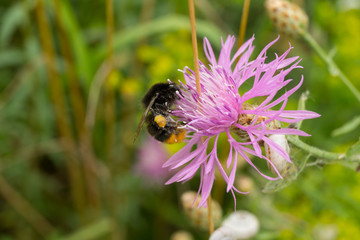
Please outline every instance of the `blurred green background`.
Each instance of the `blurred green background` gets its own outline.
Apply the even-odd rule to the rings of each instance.
[[[109,0],[0,0],[0,239],[167,239],[178,230],[187,230],[196,239],[208,239],[208,233],[191,225],[181,210],[180,199],[181,193],[187,190],[197,191],[199,184],[198,176],[186,184],[163,185],[169,175],[158,167],[183,145],[152,145],[144,128],[137,142],[133,145],[133,137],[142,112],[141,98],[153,83],[184,78],[178,70],[186,66],[193,67],[193,60],[187,2],[182,0]],[[260,232],[252,239],[360,239],[360,175],[355,171],[339,164],[320,167],[307,167],[291,185],[275,193],[267,194],[261,191],[266,183],[250,166],[241,166],[236,176],[247,176],[251,193],[247,195],[237,194],[237,208],[253,212],[260,220]],[[359,139],[360,132],[359,125],[350,132],[335,137],[331,132],[360,115],[360,104],[339,79],[331,76],[321,60],[305,42],[283,35],[268,55],[273,56],[272,51],[281,53],[293,44],[292,56],[301,56],[303,69],[290,74],[296,84],[302,73],[305,80],[303,86],[292,96],[287,108],[296,109],[301,92],[310,91],[307,109],[320,113],[322,117],[304,122],[302,128],[313,136],[302,140],[327,151],[344,152]],[[334,60],[359,90],[360,86],[360,3],[356,0],[293,0],[307,12],[310,22],[309,31],[326,51],[334,51]],[[212,0],[196,0],[196,9],[200,59],[205,60],[202,49],[202,37],[207,36],[218,54],[220,47],[220,38],[231,34],[237,36],[243,7],[243,0],[216,1]],[[263,1],[251,1],[246,38],[256,35],[254,56],[269,42],[278,36],[267,16]],[[225,194],[223,179],[217,178],[212,197],[221,204],[224,214],[232,212],[234,208],[231,194]],[[155,160],[146,162],[147,151],[158,148],[159,155]],[[294,155],[301,159],[306,155],[294,148]]]

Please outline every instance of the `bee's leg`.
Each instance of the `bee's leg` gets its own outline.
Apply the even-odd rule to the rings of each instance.
[[[170,116],[169,116],[165,119],[167,119],[167,126],[174,127],[178,126],[177,125],[176,121]]]
[[[176,131],[176,142],[181,142],[185,139],[186,135],[186,133],[187,133],[185,129],[183,129],[177,128]]]

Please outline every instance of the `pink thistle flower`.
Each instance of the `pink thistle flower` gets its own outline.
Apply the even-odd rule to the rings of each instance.
[[[235,174],[239,155],[243,158],[263,176],[271,181],[282,178],[275,166],[263,153],[261,145],[266,144],[290,163],[291,161],[287,151],[268,138],[271,134],[309,136],[308,134],[298,129],[280,128],[281,122],[292,123],[321,116],[311,111],[289,110],[284,110],[289,96],[299,89],[303,81],[303,76],[298,84],[278,97],[278,92],[293,80],[284,78],[295,68],[300,68],[298,57],[286,58],[292,47],[280,56],[275,54],[275,60],[265,64],[267,50],[276,42],[278,38],[267,45],[253,62],[249,60],[251,54],[254,49],[253,43],[254,37],[245,42],[232,57],[231,52],[235,42],[235,37],[229,36],[225,42],[222,41],[222,48],[217,60],[208,39],[204,38],[204,51],[209,62],[209,67],[200,62],[200,72],[201,96],[196,90],[195,73],[186,66],[183,71],[186,84],[181,83],[183,91],[179,95],[180,99],[173,113],[179,121],[183,121],[188,132],[193,133],[187,136],[187,145],[171,157],[163,166],[173,169],[181,168],[166,184],[177,182],[184,182],[190,180],[200,168],[201,178],[199,192],[202,197],[199,206],[206,206],[206,201],[211,191],[215,176],[215,171],[217,167],[227,184],[227,192],[231,191],[235,199],[234,191],[242,193],[234,187]],[[217,145],[220,133],[226,133],[230,147],[226,164],[228,168],[232,168],[228,177],[217,155]],[[277,177],[271,177],[264,174],[255,166],[247,154],[254,155],[267,161],[277,174]],[[239,91],[245,82],[252,84],[251,89],[241,95]],[[258,105],[251,105],[257,98],[261,98],[262,102]],[[231,133],[238,136],[240,140],[236,140]],[[279,105],[279,110],[270,109]],[[214,144],[209,144],[211,139],[214,139]]]

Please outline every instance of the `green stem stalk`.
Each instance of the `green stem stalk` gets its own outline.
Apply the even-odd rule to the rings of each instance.
[[[316,147],[311,146],[307,144],[302,141],[297,137],[292,135],[287,135],[287,138],[289,142],[290,142],[297,147],[304,150],[305,151],[310,153],[314,156],[331,160],[340,160],[344,158],[345,156],[345,154],[339,153],[334,153],[325,151],[320,149]]]
[[[198,53],[197,41],[196,26],[195,9],[194,4],[194,0],[189,0],[188,3],[189,8],[189,12],[191,28],[192,41],[194,60],[194,67],[196,83],[196,88],[199,94],[200,96],[201,94],[200,78],[199,69],[199,63],[198,58],[199,60]]]
[[[116,132],[115,126],[116,122],[115,106],[115,95],[114,88],[111,84],[111,75],[114,68],[114,50],[113,46],[114,30],[114,15],[113,0],[106,0],[106,13],[107,35],[107,62],[109,66],[110,70],[109,74],[106,81],[105,88],[105,107],[104,105],[106,128],[106,158],[108,162],[110,167],[111,167],[113,156],[113,152],[115,141],[115,137],[114,133]]]
[[[315,40],[307,31],[301,31],[301,35],[306,42],[312,47],[319,56],[326,64],[331,75],[334,76],[338,76],[343,82],[350,90],[360,103],[360,94],[359,90],[355,87],[345,75],[339,68],[335,62],[333,61],[332,57],[327,54]]]
[[[286,137],[288,141],[294,145],[295,146],[314,156],[320,158],[316,161],[311,163],[306,164],[306,166],[311,166],[319,164],[326,164],[341,163],[342,161],[346,161],[350,163],[354,163],[356,162],[360,164],[359,156],[358,155],[348,156],[344,153],[339,153],[329,152],[316,147],[311,146],[307,144],[300,140],[298,136],[288,135]]]
[[[201,95],[200,74],[199,71],[199,62],[198,51],[197,42],[196,25],[195,8],[194,4],[194,0],[188,0],[189,12],[190,22],[191,26],[192,44],[193,48],[194,64],[195,75],[196,83],[196,88],[199,94],[200,97]],[[207,200],[207,206],[209,226],[209,232],[210,236],[213,233],[214,229],[213,219],[212,215],[211,196],[210,194]],[[204,142],[204,138],[203,137],[202,142]]]
[[[294,145],[299,148],[307,152],[313,156],[315,156],[321,159],[322,160],[316,161],[323,164],[341,163],[340,162],[347,160],[345,161],[352,162],[358,162],[360,163],[359,159],[357,155],[353,156],[348,156],[347,157],[345,153],[335,153],[326,151],[309,145],[300,140],[298,136],[288,135],[287,136],[287,140]],[[309,165],[311,164],[306,164]]]
[[[249,12],[250,0],[245,0],[244,2],[242,16],[240,25],[239,29],[238,46],[236,47],[240,48],[240,47],[244,41],[246,29],[248,16]]]
[[[111,80],[114,69],[114,30],[115,26],[114,13],[114,0],[106,0],[106,23],[107,35],[106,39],[107,47],[107,52],[106,63],[108,71],[106,77],[105,88],[104,117],[106,125],[105,136],[105,149],[107,166],[111,175],[106,180],[104,187],[106,198],[105,203],[111,220],[115,223],[116,221],[116,213],[118,210],[119,196],[115,195],[116,189],[114,182],[114,171],[117,167],[114,166],[114,149],[116,149],[115,145],[116,121],[116,100],[115,89],[112,85]],[[121,237],[124,233],[123,228],[117,224],[113,224],[113,228],[109,239],[123,239]],[[125,153],[121,156],[124,157]]]

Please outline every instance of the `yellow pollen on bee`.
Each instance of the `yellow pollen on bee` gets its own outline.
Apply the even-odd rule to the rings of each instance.
[[[177,138],[177,142],[182,142],[186,136],[186,130],[182,129],[178,131],[180,132],[179,133],[178,132],[176,136]]]
[[[184,129],[177,129],[176,132],[171,134],[169,138],[165,141],[165,143],[170,144],[179,143],[183,141],[186,136],[186,130]]]
[[[172,133],[169,138],[165,141],[165,143],[170,144],[176,143],[176,139],[177,141],[176,136],[174,133]]]
[[[158,126],[162,128],[165,127],[166,123],[167,122],[165,117],[161,115],[156,115],[154,119],[154,120],[157,124]]]

